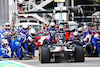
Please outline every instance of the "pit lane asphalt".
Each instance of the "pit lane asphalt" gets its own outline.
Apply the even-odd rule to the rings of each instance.
[[[16,62],[20,63],[32,66],[33,67],[100,67],[100,57],[85,57],[85,62],[80,62],[66,63],[40,63],[39,60],[34,58],[30,60],[14,60],[16,59],[10,60],[15,62],[18,63]],[[37,51],[36,49],[35,54],[38,58],[38,50]],[[10,61],[9,59],[5,59],[5,60]]]

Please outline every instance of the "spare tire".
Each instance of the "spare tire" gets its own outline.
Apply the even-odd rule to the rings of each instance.
[[[75,48],[75,62],[84,62],[84,52],[83,47],[82,47],[78,45],[76,45]]]
[[[93,46],[92,45],[88,45],[87,44],[86,49],[85,51],[87,56],[91,56],[93,53]]]
[[[50,51],[48,47],[45,47],[43,46],[39,48],[39,59],[41,63],[45,63],[50,62]]]

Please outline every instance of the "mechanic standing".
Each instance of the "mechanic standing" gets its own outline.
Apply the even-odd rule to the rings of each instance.
[[[50,25],[51,26],[49,30],[49,36],[50,34],[49,42],[51,45],[56,42],[55,39],[56,34],[60,31],[59,30],[55,28],[55,23],[53,22],[51,22]]]
[[[73,33],[77,30],[74,28],[72,28],[70,32],[70,37],[71,41],[73,37]]]
[[[77,31],[78,31],[79,38],[82,44],[83,44],[83,38],[84,40],[83,31],[83,27],[79,27]]]
[[[97,30],[96,23],[92,23],[92,25],[91,30],[92,28],[91,33],[93,37],[97,32]]]
[[[88,26],[83,26],[83,31],[84,29],[83,35],[85,39],[86,35],[91,34],[90,30],[89,30]]]
[[[65,34],[64,30],[63,25],[59,25],[59,34],[58,35],[60,41],[61,39],[64,43],[65,39]]]
[[[99,34],[95,34],[92,40],[93,41],[94,51],[95,54],[96,48],[99,55],[100,58],[100,35]]]
[[[77,45],[82,46],[82,42],[81,44],[80,39],[77,31],[76,30],[73,34],[73,36],[72,41]]]
[[[28,44],[29,54],[36,58],[35,55],[35,50],[36,38],[35,36],[36,32],[34,28],[30,30],[29,33],[30,33],[27,40],[28,40]]]
[[[27,42],[28,34],[29,34],[28,31],[28,25],[24,24],[22,27],[22,30],[20,32],[20,42],[21,44],[24,48],[26,52],[25,52],[27,56],[28,52],[28,40]],[[26,55],[26,60],[28,58]]]

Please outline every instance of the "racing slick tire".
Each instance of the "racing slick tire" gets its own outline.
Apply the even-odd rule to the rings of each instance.
[[[84,62],[85,58],[84,60],[84,52],[83,47],[82,47],[78,45],[76,45],[75,48],[75,62]]]
[[[46,63],[50,62],[50,51],[48,47],[41,46],[43,47],[39,47],[39,59],[41,63]]]
[[[92,45],[88,45],[87,44],[86,48],[85,52],[86,50],[86,54],[89,58],[89,56],[92,56],[93,52],[93,46]]]

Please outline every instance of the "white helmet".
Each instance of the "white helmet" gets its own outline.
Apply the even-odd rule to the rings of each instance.
[[[31,29],[29,32],[29,35],[32,37],[34,37],[36,33],[35,29]]]
[[[9,23],[5,23],[5,27],[6,29],[10,29],[11,28],[11,24]]]
[[[31,42],[34,40],[30,37],[28,37],[28,40]]]
[[[29,25],[25,24],[22,26],[23,32],[26,32],[28,28],[28,26]]]
[[[27,42],[28,40],[28,45],[31,45],[33,40],[31,37],[28,37]]]
[[[63,29],[63,25],[61,25],[60,24],[59,29]]]
[[[99,34],[96,33],[94,36],[94,38],[99,38]]]
[[[88,26],[83,26],[84,32],[87,32],[88,30]]]
[[[91,35],[89,34],[87,35],[86,36],[83,40],[87,45],[91,40]]]
[[[77,30],[79,34],[83,34],[82,33],[83,30],[81,26],[80,28],[77,29],[79,30]]]
[[[78,36],[78,32],[76,30],[73,34],[74,37],[77,37]]]
[[[76,29],[75,28],[71,28],[71,31],[74,32],[75,32]]]
[[[56,23],[52,22],[51,21],[50,26],[55,26],[55,24]]]
[[[26,28],[28,28],[28,26],[29,25],[25,24],[21,27]]]
[[[5,39],[3,39],[2,42],[2,46],[4,47],[8,45],[10,43]]]

